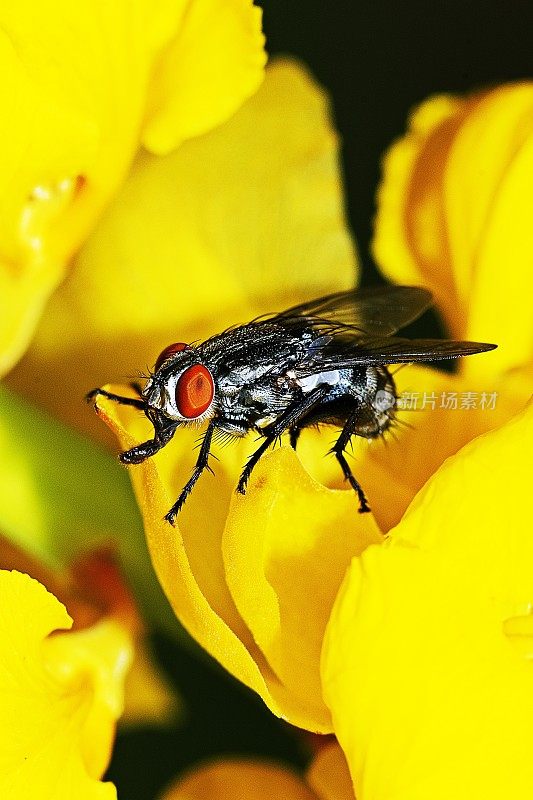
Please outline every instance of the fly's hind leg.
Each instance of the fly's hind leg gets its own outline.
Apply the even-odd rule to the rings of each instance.
[[[319,406],[327,392],[325,387],[321,386],[316,388],[303,399],[296,402],[291,406],[272,423],[260,432],[265,438],[261,445],[249,457],[240,477],[237,488],[238,493],[245,494],[248,481],[254,468],[262,456],[288,428],[291,434],[291,445],[293,428],[298,430],[298,424],[314,407]]]
[[[354,411],[348,418],[335,444],[330,452],[335,454],[343,472],[345,478],[357,494],[359,502],[359,513],[366,513],[370,511],[369,505],[363,490],[353,474],[347,461],[345,455],[345,451],[355,431],[358,416],[358,412]]]

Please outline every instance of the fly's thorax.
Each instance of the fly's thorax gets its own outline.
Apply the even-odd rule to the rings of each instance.
[[[274,419],[287,408],[294,398],[294,390],[287,386],[280,380],[275,365],[247,365],[231,370],[218,378],[218,406],[221,422],[250,427],[266,424]]]

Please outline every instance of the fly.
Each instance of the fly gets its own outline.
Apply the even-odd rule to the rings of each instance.
[[[361,514],[370,510],[364,491],[351,470],[344,453],[354,435],[372,439],[385,433],[395,416],[396,385],[386,365],[456,358],[495,349],[495,344],[431,339],[410,340],[392,335],[417,318],[432,304],[431,292],[419,287],[386,286],[336,293],[291,308],[281,313],[263,316],[220,333],[199,344],[173,343],[162,351],[144,387],[136,386],[139,398],[124,397],[97,388],[89,393],[88,400],[101,396],[143,411],[154,427],[154,437],[120,454],[123,464],[139,464],[168,444],[180,426],[206,424],[197,460],[191,476],[165,517],[171,525],[205,469],[209,469],[209,454],[214,434],[240,438],[252,430],[263,439],[244,465],[236,490],[244,495],[252,471],[265,452],[287,431],[294,450],[302,429],[312,425],[329,424],[340,428],[340,433],[330,452],[334,454],[346,479],[357,494]]]

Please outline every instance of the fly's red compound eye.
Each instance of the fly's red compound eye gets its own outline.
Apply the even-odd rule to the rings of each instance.
[[[202,415],[210,406],[214,396],[214,384],[212,376],[209,370],[203,364],[195,364],[185,370],[179,378],[176,385],[176,402],[179,413],[184,417],[188,419],[193,419]]]
[[[155,366],[155,372],[157,372],[164,362],[168,359],[175,354],[184,350],[191,349],[189,345],[185,343],[179,342],[181,343],[174,343],[168,346],[162,351],[157,359]]]

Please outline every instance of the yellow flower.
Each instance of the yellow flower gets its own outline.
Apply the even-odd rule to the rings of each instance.
[[[374,251],[387,275],[401,282],[423,282],[432,288],[454,336],[464,338],[489,337],[501,345],[493,358],[466,359],[457,377],[441,377],[443,391],[471,391],[477,404],[483,390],[496,393],[498,407],[492,415],[485,409],[412,415],[424,460],[402,435],[408,487],[418,468],[420,484],[435,472],[380,548],[372,547],[353,562],[338,596],[327,629],[322,656],[323,694],[332,711],[335,731],[348,760],[358,799],[385,797],[395,799],[530,797],[533,790],[531,706],[533,683],[532,551],[523,499],[527,496],[533,408],[516,415],[532,392],[532,327],[528,303],[531,198],[527,187],[531,169],[531,85],[502,87],[464,100],[446,97],[432,98],[413,115],[409,132],[387,155],[379,202]],[[439,462],[466,444],[438,470]],[[402,458],[395,444],[393,457]]]
[[[2,87],[3,133],[0,166],[0,375],[11,367],[28,343],[47,298],[65,274],[67,262],[93,227],[100,213],[121,184],[140,143],[155,153],[167,153],[185,139],[203,132],[227,119],[260,84],[265,58],[260,27],[260,11],[248,0],[194,0],[190,3],[158,0],[154,3],[96,2],[37,4],[25,0],[0,12],[0,58]]]
[[[457,799],[510,797],[524,800],[533,794],[533,614],[533,546],[525,503],[530,483],[530,454],[533,443],[533,410],[531,406],[500,429],[475,440],[442,467],[419,494],[402,521],[381,547],[371,547],[353,562],[337,598],[324,643],[322,672],[325,697],[332,710],[335,731],[349,763],[358,799],[387,797],[393,800]]]
[[[340,491],[342,482],[334,459],[323,459],[329,434],[305,433],[298,453],[312,478],[288,447],[262,458],[244,498],[233,494],[239,472],[253,443],[243,440],[220,453],[216,478],[205,475],[188,501],[175,529],[162,519],[190,474],[197,431],[183,430],[157,456],[130,470],[157,575],[181,623],[230,672],[258,692],[275,713],[310,731],[337,732],[352,770],[358,795],[372,797],[374,766],[384,756],[371,748],[359,726],[387,714],[369,691],[366,717],[356,703],[367,702],[350,682],[352,650],[365,662],[344,618],[350,613],[353,593],[349,591],[351,576],[383,558],[394,574],[413,585],[405,596],[415,604],[416,591],[439,590],[444,600],[433,612],[444,634],[449,604],[456,621],[469,599],[479,618],[479,628],[494,643],[494,614],[487,616],[491,595],[483,582],[489,561],[482,559],[472,590],[483,586],[486,594],[465,595],[473,558],[462,516],[455,519],[455,547],[440,560],[441,549],[425,548],[407,536],[383,544],[383,534],[418,520],[429,540],[441,531],[453,498],[439,488],[442,474],[461,496],[465,521],[501,520],[487,500],[485,473],[520,462],[519,437],[510,436],[506,459],[500,458],[502,442],[514,428],[505,426],[531,393],[531,365],[517,343],[511,359],[517,370],[505,373],[492,354],[477,356],[478,368],[451,375],[420,368],[403,370],[396,375],[399,391],[428,395],[422,411],[400,412],[400,419],[414,423],[416,430],[397,429],[398,442],[357,444],[357,468],[373,509],[374,515],[358,515],[352,492]],[[89,388],[154,363],[157,353],[173,340],[195,340],[255,314],[350,284],[354,274],[353,250],[342,220],[335,138],[322,93],[290,62],[272,65],[262,89],[223,127],[187,143],[165,159],[141,155],[116,202],[80,254],[71,276],[51,303],[32,350],[12,375],[12,383],[39,397],[39,393],[50,408],[81,427],[87,426],[76,400]],[[433,279],[443,307],[460,309],[454,333],[462,337],[474,335],[470,304],[489,291],[490,275],[481,270],[475,281],[476,292],[463,299],[438,286],[452,286],[451,269],[441,266],[442,279]],[[151,437],[151,426],[141,413],[100,400],[100,414],[117,435],[122,449]],[[522,642],[528,619],[523,608],[506,609],[497,624]],[[475,462],[477,441],[496,442],[490,461],[474,477],[465,466]],[[361,638],[376,636],[372,605],[360,615]],[[475,335],[498,341],[500,332],[487,314]],[[387,583],[374,590],[378,612],[387,600]],[[392,750],[401,733],[377,737],[378,743]],[[456,639],[451,641],[446,666],[459,661]],[[392,616],[390,641],[402,630],[401,620]],[[441,399],[455,393],[458,408],[445,409]],[[477,408],[461,407],[462,395],[474,395]],[[495,408],[478,405],[482,396],[495,395]],[[414,271],[402,278],[407,282],[421,282]],[[327,626],[329,631],[321,671],[321,656]],[[477,617],[465,613],[470,632]],[[400,718],[406,699],[397,699]],[[339,657],[346,651],[345,674]],[[404,789],[394,782],[390,794]],[[436,473],[427,491],[422,485]]]
[[[335,743],[324,746],[312,762],[304,779],[300,777],[288,769],[274,764],[241,759],[229,759],[208,764],[195,769],[172,785],[163,796],[161,800],[232,800],[237,797],[241,800],[262,800],[267,797],[277,800],[355,800],[345,759],[339,746]]]
[[[207,474],[197,486],[180,517],[177,531],[170,528],[162,519],[191,472],[196,431],[182,430],[159,455],[132,469],[131,474],[138,502],[143,514],[149,550],[162,585],[180,621],[194,638],[238,678],[256,690],[274,712],[302,727],[321,732],[332,731],[331,715],[322,698],[320,656],[324,630],[349,561],[398,523],[412,499],[441,464],[475,436],[502,424],[521,408],[529,390],[528,380],[517,377],[508,393],[490,377],[490,368],[477,384],[464,379],[421,368],[398,372],[398,391],[416,390],[434,398],[423,411],[403,415],[416,425],[415,431],[404,430],[385,448],[376,443],[359,445],[361,463],[357,470],[368,493],[375,516],[356,515],[353,494],[337,490],[343,485],[336,462],[322,458],[328,447],[327,434],[306,433],[302,438],[301,459],[317,481],[307,475],[290,449],[280,449],[261,460],[245,498],[233,497],[238,474],[253,443],[245,440],[224,449],[216,466],[216,482]],[[123,450],[150,437],[152,428],[145,418],[132,410],[101,399],[100,413],[118,436]],[[455,393],[458,397],[467,392],[498,394],[495,409],[442,408],[442,396]],[[162,344],[177,338],[195,339],[224,326],[221,318],[231,306],[223,297],[218,318],[203,332],[193,325],[196,308],[183,310],[187,335],[169,336]],[[257,108],[288,67],[278,67],[258,94],[230,123],[235,132],[250,106]],[[204,294],[207,310],[216,305],[218,283],[213,294],[208,280]],[[257,228],[241,234],[249,249],[257,246]],[[92,307],[84,316],[98,319],[92,290],[87,299],[76,300]],[[143,347],[151,338],[150,306],[147,333]],[[227,128],[210,135],[210,139],[227,135]],[[191,276],[211,274],[205,266]],[[279,248],[274,238],[274,251],[280,261]],[[199,149],[203,143],[198,140],[191,144]],[[217,219],[224,218],[223,204]],[[155,240],[149,253],[157,252]],[[160,298],[163,310],[168,299]],[[129,324],[123,316],[122,329]],[[224,192],[220,202],[228,202]]]
[[[491,359],[492,374],[533,363],[533,328],[531,311],[524,308],[523,298],[533,295],[533,197],[531,191],[533,172],[533,82],[502,86],[466,97],[438,96],[430,99],[412,114],[407,134],[389,151],[384,163],[384,178],[378,196],[374,254],[385,274],[394,282],[424,284],[433,290],[450,331],[455,338],[477,339],[489,335],[500,346]],[[482,359],[466,359],[464,369],[477,376],[487,362]]]
[[[146,626],[140,614],[133,595],[128,587],[120,570],[116,555],[111,549],[103,548],[90,551],[86,547],[84,552],[63,575],[63,581],[67,580],[66,604],[71,608],[76,627],[82,627],[100,620],[114,621],[130,634],[134,648],[124,683],[124,700],[121,724],[134,725],[150,723],[160,725],[176,720],[177,705],[175,695],[154,658],[147,634]],[[57,598],[63,598],[65,593],[59,593]]]
[[[180,621],[194,638],[238,678],[256,690],[275,713],[309,730],[324,732],[333,730],[329,712],[323,701],[320,674],[320,653],[325,626],[344,575],[352,559],[396,524],[423,484],[447,458],[478,434],[499,426],[518,409],[521,395],[499,397],[495,409],[440,409],[441,395],[464,390],[463,379],[422,369],[400,371],[399,390],[413,385],[434,396],[436,408],[400,415],[413,421],[416,429],[403,429],[386,447],[375,442],[361,444],[357,470],[370,499],[373,515],[358,515],[352,491],[339,491],[343,480],[334,458],[324,459],[331,433],[305,432],[299,452],[302,462],[321,482],[310,476],[290,448],[284,447],[264,457],[255,470],[245,497],[233,495],[239,473],[255,443],[245,439],[219,451],[215,478],[206,475],[195,488],[173,530],[163,518],[190,474],[197,431],[182,430],[160,454],[131,469],[131,478],[143,516],[149,551],[160,581]],[[99,399],[100,414],[117,435],[123,450],[151,436],[151,424],[134,410]],[[112,392],[128,392],[124,387],[111,387]]]
[[[331,125],[325,96],[304,70],[292,61],[271,64],[261,90],[224,126],[190,142],[166,158],[139,157],[123,189],[80,254],[71,275],[52,300],[32,350],[11,377],[81,427],[99,422],[81,402],[84,392],[114,375],[123,377],[154,361],[159,351],[171,341],[197,339],[239,319],[352,284],[355,269],[354,251],[344,220],[337,154],[337,137]],[[310,667],[302,683],[291,635],[276,641],[285,619],[247,620],[255,615],[253,595],[237,610],[223,572],[220,541],[236,471],[250,442],[225,451],[222,464],[228,476],[218,475],[216,503],[210,498],[211,515],[194,513],[211,488],[208,482],[199,487],[188,515],[186,548],[181,549],[174,530],[160,523],[178,483],[190,470],[195,434],[189,430],[163,458],[168,465],[162,481],[152,462],[136,478],[151,481],[149,517],[154,560],[159,564],[164,550],[168,548],[164,582],[179,618],[212,651],[248,683],[268,694],[276,711],[315,729],[330,729],[329,714],[320,697],[319,658],[322,633],[336,592],[351,556],[379,536],[373,520],[363,520],[361,532],[354,534],[358,516],[348,530],[328,531],[328,514],[343,515],[353,509],[353,497],[340,493],[324,500],[326,491],[307,480],[298,520],[303,545],[322,560],[337,550],[329,582],[318,575],[309,580],[309,593],[324,596],[321,613],[309,616],[309,632],[300,631],[297,616],[290,631],[300,635]],[[259,513],[257,535],[271,539],[273,569],[288,545],[282,529],[261,530]],[[295,584],[294,573],[278,574],[276,591],[290,610]],[[239,552],[244,541],[251,542],[245,517],[240,517],[227,546]],[[281,483],[267,488],[282,510],[292,503]],[[266,574],[260,585],[273,610],[276,606]],[[131,420],[137,436],[144,436],[143,417],[133,413]],[[269,654],[265,657],[247,629],[248,623]],[[215,555],[218,566],[202,570]],[[292,456],[288,453],[286,470],[293,470]],[[303,594],[298,601],[303,611],[307,601]],[[242,582],[236,569],[230,580]],[[319,507],[312,527],[312,509]]]
[[[257,314],[352,285],[356,271],[354,248],[346,228],[339,171],[337,135],[332,126],[326,97],[303,68],[287,60],[272,63],[261,89],[228,122],[206,135],[189,141],[164,159],[140,153],[122,189],[75,260],[71,274],[51,300],[29,352],[9,378],[10,384],[76,427],[101,438],[104,428],[80,402],[88,390],[109,381],[122,381],[153,364],[160,351],[171,342],[194,340]]]
[[[51,635],[55,631],[69,629],[72,622],[65,609],[40,583],[21,573],[0,570],[0,688],[2,699],[0,710],[0,793],[2,797],[22,800],[39,797],[96,799],[117,797],[113,785],[99,781],[108,763],[116,720],[122,711],[122,684],[132,655],[128,634],[115,622],[107,620],[81,631]]]
[[[100,531],[99,547],[90,547],[90,535],[82,553],[66,567],[52,568],[49,563],[37,558],[5,537],[0,535],[0,569],[26,573],[43,585],[68,609],[76,631],[92,628],[97,630],[118,625],[130,642],[130,654],[128,667],[123,676],[123,711],[121,717],[121,724],[155,723],[161,725],[176,719],[176,698],[154,660],[146,633],[146,627],[135,602],[134,597],[126,583],[119,567],[117,556],[109,547],[102,548]]]

